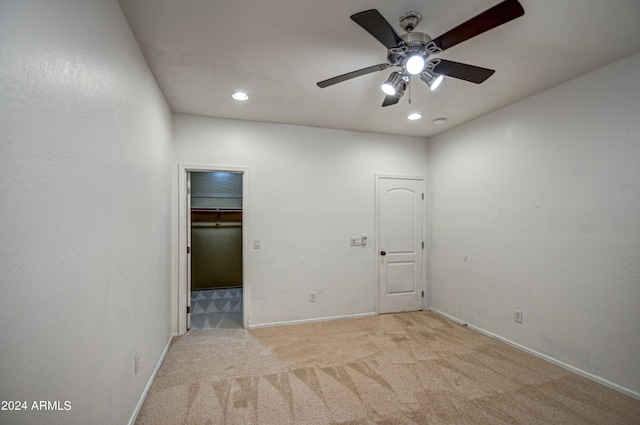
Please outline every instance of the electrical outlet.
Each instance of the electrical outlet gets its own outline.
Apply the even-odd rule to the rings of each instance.
[[[135,356],[135,374],[136,376],[139,372],[140,362],[140,355],[138,352]]]
[[[514,310],[513,316],[514,322],[521,324],[523,320],[523,315],[522,311],[518,310]]]
[[[352,237],[350,238],[351,242],[351,246],[362,246],[362,238],[360,237]]]
[[[317,301],[317,292],[311,292],[309,297],[309,301],[312,302],[312,303]]]

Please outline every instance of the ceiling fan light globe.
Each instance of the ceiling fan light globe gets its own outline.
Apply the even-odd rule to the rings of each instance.
[[[396,72],[392,72],[389,77],[381,86],[382,91],[387,95],[391,96],[395,95],[401,90],[403,82],[401,73]]]
[[[412,75],[417,75],[421,73],[424,69],[425,65],[425,60],[423,56],[419,54],[415,54],[409,58],[406,62],[405,67],[408,73]]]
[[[442,82],[444,78],[444,76],[442,75],[438,75],[436,78],[431,81],[430,86],[430,90],[433,91],[437,89]]]
[[[396,94],[396,89],[391,83],[387,82],[386,82],[381,85],[381,89],[386,95],[390,95],[391,96]]]

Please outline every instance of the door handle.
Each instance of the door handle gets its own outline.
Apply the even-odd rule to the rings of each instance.
[[[381,256],[385,256],[386,254],[386,252],[385,251],[381,251],[380,254]]]

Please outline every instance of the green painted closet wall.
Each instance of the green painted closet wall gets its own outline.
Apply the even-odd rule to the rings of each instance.
[[[192,241],[192,290],[225,287],[242,287],[242,174],[225,172],[191,172]]]

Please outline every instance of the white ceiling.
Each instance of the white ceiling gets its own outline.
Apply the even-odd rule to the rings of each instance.
[[[433,93],[415,77],[411,84],[411,95],[407,92],[397,105],[381,108],[384,94],[378,89],[391,70],[370,74],[323,89],[317,87],[316,82],[358,69],[386,62],[386,48],[348,17],[366,9],[378,9],[400,35],[404,32],[397,26],[400,15],[410,11],[422,13],[423,20],[416,30],[436,37],[500,2],[496,0],[303,0],[119,0],[125,14],[158,82],[173,112],[225,118],[282,123],[340,129],[428,137],[518,100],[640,51],[640,0],[520,0],[526,15],[442,52],[439,57],[497,70],[493,76],[480,85],[449,78]],[[245,90],[252,98],[241,103],[231,99],[231,92]],[[414,110],[423,114],[423,120],[410,122],[405,117]],[[434,125],[432,119],[446,117],[446,125]]]

